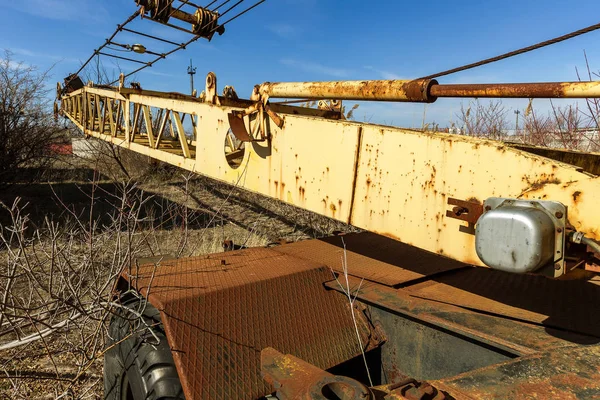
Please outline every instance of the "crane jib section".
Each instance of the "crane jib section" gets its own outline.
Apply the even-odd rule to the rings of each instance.
[[[187,170],[252,191],[468,264],[483,265],[475,249],[475,239],[472,220],[448,217],[449,202],[456,198],[481,206],[490,197],[558,201],[568,209],[568,225],[592,239],[600,240],[600,213],[597,206],[600,195],[600,179],[578,167],[515,148],[505,143],[443,133],[434,133],[348,121],[334,111],[285,106],[215,95],[216,89],[208,87],[202,98],[136,89],[85,86],[61,96],[60,113],[69,119],[85,134]]]

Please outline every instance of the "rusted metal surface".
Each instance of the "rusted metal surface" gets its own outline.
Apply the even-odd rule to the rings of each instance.
[[[342,81],[320,82],[293,82],[263,83],[259,88],[260,94],[275,98],[329,99],[344,100],[363,100],[407,102],[421,102],[430,103],[435,101],[435,97],[430,96],[430,87],[438,83],[434,80],[373,80],[369,81]]]
[[[600,240],[600,215],[597,211],[597,195],[600,191],[600,178],[592,177],[579,168],[510,147],[498,142],[448,134],[429,133],[322,118],[327,112],[320,110],[307,111],[302,115],[298,108],[273,104],[273,109],[285,123],[281,129],[266,112],[255,123],[269,139],[261,143],[252,142],[243,153],[235,153],[236,163],[230,164],[224,149],[224,142],[230,128],[228,114],[241,111],[256,103],[219,97],[209,104],[188,96],[131,89],[113,90],[85,87],[62,97],[61,111],[85,133],[151,157],[329,217],[468,264],[481,265],[468,222],[446,217],[448,197],[479,203],[490,197],[502,197],[551,200],[562,202],[569,210],[569,224],[593,239]],[[182,141],[184,134],[169,142],[146,135],[144,118],[138,117],[143,106],[152,108],[152,118],[156,118],[156,110],[170,113],[171,120],[186,116],[197,118],[199,122],[195,128],[195,141]]]
[[[135,2],[140,8],[142,15],[147,14],[149,18],[155,21],[176,28],[180,27],[168,24],[170,19],[173,18],[188,23],[192,25],[190,32],[210,39],[213,35],[215,31],[220,34],[224,34],[224,27],[219,27],[218,22],[219,14],[202,7],[196,7],[195,13],[189,13],[181,10],[181,7],[173,8],[173,0],[135,0]]]
[[[274,251],[287,254],[321,264],[335,271],[343,273],[342,257],[344,253],[344,242],[346,246],[347,271],[350,275],[382,283],[389,286],[397,286],[429,276],[465,267],[465,265],[450,259],[438,256],[419,249],[373,233],[365,232],[301,242],[273,248]]]
[[[600,82],[553,82],[551,83],[523,83],[501,84],[461,84],[433,85],[430,89],[430,95],[434,97],[459,97],[494,98],[596,98],[600,97]]]
[[[572,194],[576,191],[592,193],[600,189],[600,181],[564,164],[506,147],[494,141],[472,141],[462,136],[438,134],[433,136],[416,133],[393,134],[391,129],[364,125],[362,131],[362,140],[351,224],[358,226],[412,245],[474,265],[482,265],[475,251],[474,236],[465,231],[468,223],[446,218],[447,198],[455,198],[481,202],[490,197],[530,198],[559,201],[569,208],[569,222],[592,237],[600,237],[600,215],[591,203],[574,202]]]
[[[329,99],[352,100],[360,100],[408,102],[433,102],[439,97],[452,97],[463,98],[467,97],[488,98],[596,98],[600,97],[600,82],[559,82],[537,83],[483,84],[438,84],[436,80],[422,79],[418,80],[345,81],[317,82],[293,82],[263,83],[260,88],[260,93],[273,98]]]
[[[273,388],[279,400],[308,400],[334,398],[341,400],[369,400],[374,399],[370,390],[359,382],[350,378],[334,375],[289,354],[285,355],[272,348],[267,348],[261,351],[261,369],[263,377]],[[325,396],[325,394],[334,394],[335,397]]]
[[[453,399],[446,394],[438,390],[430,384],[426,382],[421,382],[409,377],[401,377],[399,380],[392,384],[377,386],[371,389],[377,393],[378,397],[387,400],[403,400],[407,399],[416,400],[448,400]]]
[[[511,274],[489,269],[470,268],[438,277],[428,282],[418,283],[405,289],[412,296],[436,301],[442,303],[502,316],[541,325],[548,330],[555,329],[553,336],[561,336],[560,329],[564,337],[568,336],[569,332],[591,336],[596,342],[600,341],[600,318],[597,313],[590,311],[600,307],[600,286],[581,280],[556,281],[540,276]]]
[[[394,392],[407,399],[408,400],[442,400],[447,399],[446,395],[443,392],[439,391],[429,383],[420,383],[415,382],[408,384],[401,388],[395,390]]]
[[[352,293],[354,293],[361,287],[357,294],[357,299],[367,303],[375,304],[378,307],[390,309],[403,315],[411,317],[453,332],[458,333],[477,340],[486,341],[504,350],[512,352],[514,354],[529,354],[535,351],[520,344],[509,341],[503,339],[501,335],[489,334],[478,330],[472,327],[471,324],[463,325],[447,319],[439,317],[433,314],[440,312],[457,312],[458,310],[438,305],[412,297],[402,290],[387,288],[377,284],[370,283],[360,284],[360,280],[354,278],[350,279]],[[331,282],[326,285],[333,290],[340,290],[336,282]]]
[[[553,149],[537,146],[526,145],[517,143],[505,142],[508,146],[555,160],[581,168],[584,171],[597,176],[600,176],[600,153],[595,153],[583,152],[574,150],[558,149]]]
[[[479,203],[471,202],[452,198],[448,198],[448,205],[454,206],[452,210],[447,210],[446,217],[453,218],[468,222],[475,224],[483,212],[483,205]]]
[[[597,273],[600,273],[600,255],[599,253],[595,253],[594,249],[592,249],[588,247],[587,250],[588,253],[586,258],[585,259],[585,270]]]
[[[594,284],[580,285],[580,281],[555,281],[537,276],[514,275],[486,269],[472,268],[442,275],[402,289],[394,289],[374,283],[361,282],[358,278],[350,278],[351,289],[361,288],[357,295],[359,300],[385,308],[475,340],[481,341],[507,352],[517,355],[531,354],[544,349],[576,343],[600,343],[600,322],[587,307],[595,307],[600,300],[600,287]],[[508,276],[511,280],[485,280],[467,277],[471,272],[476,274],[488,272]],[[437,280],[452,281],[457,287],[437,284]],[[325,284],[332,289],[340,290],[336,282]],[[536,278],[522,285],[524,278]],[[543,282],[550,283],[545,288]],[[542,291],[535,288],[541,285]]]
[[[600,359],[600,346],[576,346],[557,349],[551,351],[520,358],[515,360],[466,373],[452,378],[431,382],[436,387],[443,390],[460,399],[488,399],[492,398],[515,399],[588,399],[600,397],[600,371],[598,367],[598,359]]]
[[[332,279],[331,271],[319,265],[266,249],[247,249],[202,257],[164,261],[158,267],[152,264],[133,269],[124,276],[161,311],[164,325],[187,399],[255,399],[270,393],[271,389],[260,377],[260,353],[264,348],[273,347],[294,355],[322,369],[327,369],[357,355],[360,351],[347,299],[334,291],[327,291],[322,283]],[[367,322],[357,313],[363,343],[367,351],[379,343],[370,336]]]
[[[246,129],[243,118],[243,114],[240,114],[240,112],[233,112],[228,115],[228,119],[231,130],[234,135],[239,141],[244,142],[251,142],[255,140],[254,138],[250,136]]]

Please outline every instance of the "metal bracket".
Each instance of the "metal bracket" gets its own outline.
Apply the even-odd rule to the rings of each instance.
[[[328,101],[324,100],[320,100],[318,103],[318,109],[337,112],[341,112],[342,108],[342,101],[340,100],[330,100]]]
[[[261,372],[264,379],[273,386],[277,393],[277,398],[282,400],[289,399],[310,399],[337,398],[345,400],[356,399],[370,400],[374,398],[373,392],[356,380],[342,376],[336,376],[289,354],[285,355],[272,348],[266,348],[261,351]],[[331,397],[323,397],[326,392],[331,392]]]
[[[243,118],[247,115],[242,111],[232,111],[228,116],[229,124],[232,132],[237,139],[243,142],[250,142],[255,141],[250,135],[247,131]]]
[[[206,80],[205,93],[205,97],[204,101],[208,103],[219,105],[220,101],[217,95],[217,77],[212,71],[207,74]]]
[[[448,198],[448,205],[456,206],[451,210],[446,210],[446,217],[452,218],[468,222],[474,225],[483,213],[483,207],[481,204],[473,202],[465,201],[453,198]]]
[[[268,104],[266,105],[259,101],[246,109],[242,111],[232,111],[228,116],[230,127],[235,137],[242,142],[261,142],[267,140],[269,137],[266,126],[264,113],[266,113],[273,122],[281,129],[284,124],[284,119],[274,112]],[[255,125],[255,126],[260,133],[260,139],[256,139],[256,132],[249,133],[243,118],[247,116],[257,115],[258,120]]]

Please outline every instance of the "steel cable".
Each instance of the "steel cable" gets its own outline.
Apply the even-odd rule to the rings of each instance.
[[[68,86],[75,77],[79,75],[84,68],[92,61],[95,56],[99,54],[101,50],[108,46],[115,37],[121,30],[135,19],[139,14],[137,10],[122,24],[117,26],[117,29],[113,33],[99,48],[95,49],[91,56],[82,65],[74,74],[72,74],[70,79],[66,81],[64,87]]]
[[[183,43],[177,47],[168,52],[163,54],[152,61],[148,62],[143,66],[123,76],[127,78],[147,68],[153,66],[157,62],[166,57],[180,50],[185,48],[202,37],[201,35],[196,35],[191,39],[187,42]],[[211,33],[242,15],[261,4],[267,0],[261,0],[256,3],[243,11],[239,13],[225,22],[217,26],[211,30]],[[239,0],[235,5],[231,7],[220,15],[220,17],[226,14],[234,8],[245,0]],[[213,21],[208,21],[205,25],[200,28],[200,30],[204,29],[209,24]],[[117,79],[107,85],[112,85],[120,81]]]
[[[139,32],[124,28],[140,15],[138,8],[124,23],[117,26],[117,28],[113,33],[101,46],[94,50],[92,54],[71,77],[65,81],[64,87],[67,87],[75,77],[79,75],[89,64],[95,57],[101,55],[116,58],[120,57],[102,52],[103,49],[110,45],[119,32],[126,31],[162,41],[176,45],[176,47],[169,52],[161,54],[154,60],[147,62],[126,59],[128,60],[142,63],[145,65],[132,72],[125,75],[126,78],[139,72],[146,68],[150,67],[160,60],[186,47],[199,39],[202,35],[196,35],[187,42],[179,44]],[[209,32],[212,33],[218,29],[254,8],[267,0],[261,0],[252,6],[236,15],[223,23],[218,25]],[[177,10],[181,9],[185,4],[192,4],[187,0],[180,0],[182,4],[178,8],[171,11],[170,16]],[[221,16],[225,15],[245,0],[239,0],[236,4],[225,11]],[[214,21],[209,21],[199,29],[201,31]],[[206,8],[217,2],[215,0],[207,4]],[[112,85],[120,81],[117,79],[108,85]],[[156,54],[158,53],[147,52],[150,54]],[[116,50],[109,47],[108,49]]]
[[[600,29],[600,23],[582,29],[545,41],[510,52],[480,61],[444,71],[423,77],[418,79],[432,79],[467,70],[495,62],[545,47],[554,44],[594,31]]]
[[[226,0],[225,2],[219,5],[212,9],[213,13],[214,12],[232,0]]]

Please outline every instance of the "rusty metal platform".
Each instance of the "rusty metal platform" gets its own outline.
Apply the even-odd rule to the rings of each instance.
[[[469,268],[406,287],[405,291],[412,296],[458,306],[489,314],[502,316],[541,325],[548,328],[554,328],[600,338],[600,317],[596,311],[600,308],[600,286],[593,283],[579,280],[565,281],[552,280],[541,276],[511,274],[495,270],[479,268]]]
[[[157,266],[151,264],[135,268],[128,278],[141,293],[149,296],[149,301],[161,311],[166,331],[187,399],[253,399],[269,394],[273,390],[260,377],[260,351],[269,346],[297,356],[323,369],[329,368],[358,355],[360,351],[347,299],[335,292],[326,290],[322,284],[332,279],[332,272],[326,267],[268,249],[248,249],[240,251],[178,260],[168,260]],[[375,346],[378,339],[371,337],[369,342],[367,323],[360,323],[363,345]]]
[[[562,394],[576,384],[561,381],[562,377],[545,378],[544,374],[555,374],[555,365],[539,366],[550,359],[565,360],[565,380],[577,375],[582,358],[568,364],[569,352],[575,354],[600,343],[600,320],[594,311],[600,306],[600,286],[586,281],[555,281],[538,276],[518,275],[467,266],[370,233],[344,235],[350,272],[349,282],[354,289],[362,287],[356,298],[371,311],[358,314],[362,339],[368,350],[381,345],[385,334],[388,338],[381,348],[383,361],[391,378],[397,373],[435,380],[434,385],[460,398],[481,398],[497,392],[512,396],[511,388],[503,383],[503,370],[512,375],[512,382],[522,391],[527,381],[513,372],[523,366],[536,369],[531,378],[540,385],[532,388]],[[157,267],[150,264],[131,271],[130,280],[162,313],[166,331],[187,397],[198,399],[256,399],[273,391],[260,377],[260,352],[269,346],[323,369],[331,368],[358,355],[359,350],[347,301],[330,270],[341,271],[343,248],[341,236],[284,245],[270,249],[251,249],[180,260],[165,260]],[[461,356],[462,347],[438,351],[433,342],[403,353],[398,350],[394,331],[387,332],[384,317],[376,308],[419,323],[471,343],[469,349],[483,348],[500,355],[483,358]],[[426,363],[447,363],[456,356],[452,374],[429,378],[435,371]],[[584,370],[579,388],[597,389]],[[367,322],[365,315],[375,319]],[[394,357],[405,360],[401,364]],[[598,368],[590,361],[590,368]]]
[[[489,399],[493,398],[514,399],[595,399],[600,398],[600,371],[598,367],[598,360],[600,356],[600,346],[575,346],[533,355],[459,375],[451,378],[432,382],[435,387],[448,393],[458,399]]]
[[[350,275],[381,283],[390,286],[399,286],[411,281],[457,269],[466,268],[465,264],[428,252],[383,236],[368,232],[349,234],[290,244],[274,248],[278,252],[287,254],[327,266],[335,271],[342,272],[343,243],[345,242],[348,271]]]

